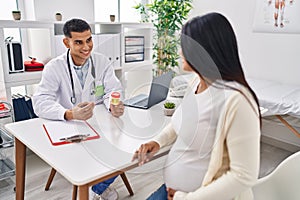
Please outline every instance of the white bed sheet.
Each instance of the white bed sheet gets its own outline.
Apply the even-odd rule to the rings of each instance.
[[[260,106],[269,109],[263,116],[277,115],[283,115],[287,114],[296,117],[300,118],[300,85],[283,84],[283,83],[272,81],[249,78],[247,80],[249,84],[256,94],[259,100]]]

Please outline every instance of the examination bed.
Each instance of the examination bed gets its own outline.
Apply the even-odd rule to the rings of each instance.
[[[296,136],[300,138],[300,133],[296,130],[295,125],[300,126],[300,85],[284,84],[279,82],[273,81],[263,80],[248,78],[247,80],[249,84],[256,94],[259,100],[260,106],[268,110],[263,114],[263,117],[274,116],[279,119],[281,123],[282,123],[293,132]],[[294,123],[290,123],[290,119],[292,119]]]

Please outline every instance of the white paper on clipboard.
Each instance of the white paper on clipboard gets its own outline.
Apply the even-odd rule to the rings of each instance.
[[[77,135],[89,135],[87,139],[86,140],[99,138],[99,134],[94,130],[88,122],[84,121],[77,120],[73,120],[71,121],[49,121],[44,123],[43,126],[50,140],[53,145],[65,144],[66,142],[61,140],[61,138],[66,138]]]

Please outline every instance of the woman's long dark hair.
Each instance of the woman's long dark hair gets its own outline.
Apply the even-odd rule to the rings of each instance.
[[[228,81],[235,81],[246,87],[249,90],[257,104],[258,108],[260,122],[261,120],[261,116],[259,110],[259,105],[257,97],[254,92],[246,81],[239,57],[236,37],[232,27],[228,20],[222,15],[218,13],[210,13],[203,16],[196,17],[190,20],[183,26],[181,36],[181,46],[183,55],[185,59],[194,70],[202,77],[206,78],[211,81],[222,79]]]

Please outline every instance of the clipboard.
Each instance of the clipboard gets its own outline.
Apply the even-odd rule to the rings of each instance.
[[[88,122],[79,120],[73,120],[69,121],[50,121],[43,124],[43,127],[52,145],[56,146],[66,144],[73,143],[65,139],[65,138],[69,138],[80,135],[84,135],[88,136],[83,140],[89,140],[96,139],[100,138],[100,136]]]

